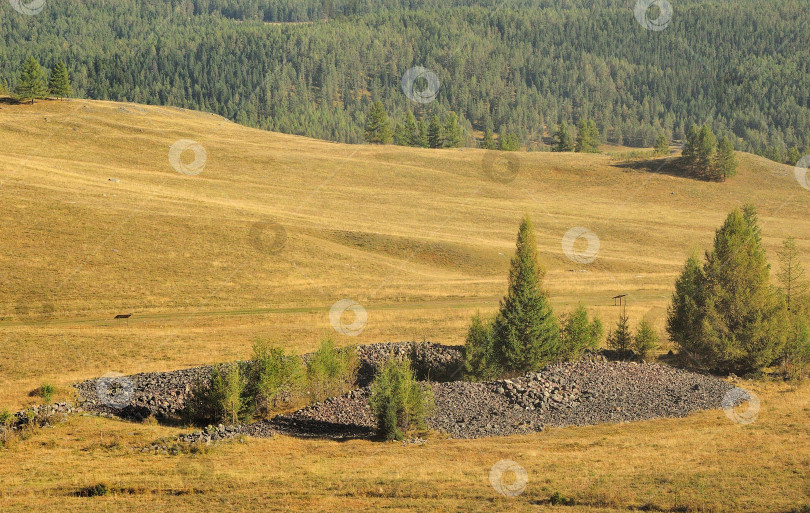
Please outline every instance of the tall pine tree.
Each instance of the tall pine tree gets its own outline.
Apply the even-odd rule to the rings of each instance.
[[[367,116],[366,125],[364,135],[366,142],[373,144],[387,144],[391,142],[392,138],[392,133],[389,119],[383,105],[379,100],[373,103]]]
[[[699,330],[695,337],[701,337],[702,348],[694,354],[703,365],[718,372],[743,374],[763,368],[773,363],[782,352],[788,330],[785,304],[780,294],[769,282],[769,269],[754,208],[748,205],[743,211],[736,209],[729,214],[723,226],[716,233],[713,250],[707,254],[703,272],[704,277],[699,300],[701,306]]]
[[[574,151],[574,142],[566,123],[562,121],[554,135],[554,140],[553,151],[560,152],[567,152]]]
[[[444,147],[443,128],[437,115],[434,115],[431,119],[427,132],[428,143],[429,147],[435,149]]]
[[[45,98],[48,93],[44,74],[39,64],[33,57],[29,57],[24,64],[20,73],[15,89],[15,94],[22,100],[30,100],[33,105],[35,99]]]
[[[48,85],[49,94],[54,97],[61,99],[70,96],[72,93],[67,67],[61,59],[53,68],[50,75]]]
[[[734,176],[737,170],[737,164],[733,144],[728,137],[724,137],[719,143],[714,157],[713,168],[713,178],[724,181],[728,178]]]
[[[545,272],[538,262],[537,247],[533,226],[528,216],[525,216],[520,226],[516,247],[516,252],[511,262],[508,292],[506,296],[501,302],[500,309],[493,326],[493,337],[496,353],[503,369],[508,373],[520,373],[541,368],[559,356],[560,350],[559,328],[542,285]]]

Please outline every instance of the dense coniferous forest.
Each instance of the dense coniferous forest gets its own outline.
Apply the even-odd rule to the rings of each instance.
[[[662,31],[646,30],[634,17],[632,1],[589,0],[170,0],[49,0],[41,14],[21,15],[4,2],[0,19],[0,82],[13,89],[22,65],[30,55],[50,70],[60,59],[67,64],[75,96],[178,106],[215,112],[250,126],[344,142],[362,142],[370,105],[379,100],[395,123],[405,122],[409,110],[425,122],[457,113],[467,144],[477,144],[486,132],[515,134],[523,147],[548,150],[558,125],[564,121],[573,131],[582,119],[593,120],[603,142],[650,147],[662,133],[669,141],[683,141],[692,124],[708,124],[720,140],[726,136],[738,150],[757,152],[785,163],[810,149],[810,4],[805,0],[674,1],[672,22]],[[402,91],[401,77],[412,66],[423,66],[435,73],[441,84],[434,102],[412,102]]]

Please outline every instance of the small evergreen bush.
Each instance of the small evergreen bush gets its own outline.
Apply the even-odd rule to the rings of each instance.
[[[645,360],[649,358],[651,354],[658,346],[658,336],[654,328],[650,322],[646,320],[642,320],[639,325],[633,339],[632,349],[638,359]]]
[[[416,381],[409,361],[397,359],[392,356],[385,363],[372,384],[369,404],[377,420],[379,432],[388,440],[402,440],[406,434],[415,430],[422,430],[426,428],[425,420],[433,406],[433,399],[432,392]]]

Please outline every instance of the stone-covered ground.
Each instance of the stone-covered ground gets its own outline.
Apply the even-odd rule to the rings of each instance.
[[[360,364],[356,391],[271,419],[241,426],[219,426],[181,436],[183,442],[214,441],[239,435],[268,436],[278,433],[307,437],[353,438],[374,436],[375,421],[368,405],[368,387],[381,363],[391,355],[411,358],[418,375],[433,392],[436,406],[428,420],[429,427],[458,438],[472,438],[507,435],[539,431],[546,427],[639,421],[667,417],[682,417],[699,410],[718,409],[733,385],[711,376],[651,363],[612,362],[599,355],[590,355],[577,362],[555,364],[540,371],[511,379],[480,383],[459,381],[463,355],[461,347],[426,343],[366,344],[357,348]],[[169,418],[179,413],[194,382],[210,374],[211,366],[185,370],[89,380],[76,385],[83,407],[87,410],[137,420],[152,415],[158,418]]]

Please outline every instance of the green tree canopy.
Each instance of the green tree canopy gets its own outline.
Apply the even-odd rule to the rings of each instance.
[[[64,62],[60,60],[57,63],[51,71],[48,84],[48,90],[51,95],[57,98],[64,98],[70,96],[72,93],[68,71]]]
[[[701,276],[693,271],[694,264],[689,262],[679,282],[681,290],[677,290],[671,306],[668,329],[681,350],[700,365],[717,372],[745,374],[765,367],[773,363],[781,353],[788,333],[785,305],[781,295],[769,282],[769,268],[762,243],[755,210],[749,205],[744,210],[736,209],[731,212],[723,225],[716,233],[713,250],[707,253]],[[684,303],[681,293],[696,289],[694,302]],[[684,305],[694,304],[695,309],[685,309]],[[688,328],[694,331],[688,335],[683,334]],[[685,311],[690,315],[677,316]]]
[[[32,105],[35,99],[41,99],[46,97],[48,92],[45,79],[44,73],[38,62],[33,57],[29,57],[24,64],[20,72],[15,89],[15,94],[22,100],[31,100]]]
[[[555,359],[559,354],[560,347],[559,328],[546,294],[542,287],[542,282],[545,272],[539,264],[534,230],[530,218],[525,216],[520,226],[516,246],[516,252],[511,262],[508,291],[506,296],[501,302],[499,313],[494,322],[493,333],[496,354],[505,372],[523,372],[538,369]]]
[[[560,152],[565,152],[574,151],[574,142],[566,123],[562,122],[558,127],[554,135],[554,140],[553,151]]]
[[[392,140],[392,133],[389,119],[382,102],[376,100],[372,105],[367,116],[366,125],[364,135],[366,142],[373,144],[389,144]]]

